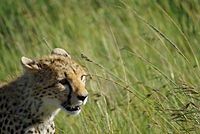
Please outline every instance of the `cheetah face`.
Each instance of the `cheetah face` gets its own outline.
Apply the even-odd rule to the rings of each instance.
[[[86,92],[80,95],[78,93],[78,95],[74,92],[73,92],[76,87],[75,88],[73,84],[72,83],[74,82],[69,81],[69,80],[65,78],[60,81],[60,83],[66,88],[64,89],[68,91],[68,99],[64,101],[61,105],[63,109],[67,111],[68,113],[73,114],[79,114],[81,111],[81,106],[86,104],[88,97],[87,93]],[[86,76],[82,75],[80,79],[84,84],[85,84],[84,80]],[[66,76],[67,78],[67,75]]]
[[[21,59],[23,67],[25,68],[25,73],[29,75],[31,78],[35,88],[37,88],[33,91],[37,93],[33,94],[40,98],[44,101],[45,106],[52,107],[60,108],[66,111],[70,114],[74,114],[72,115],[79,114],[81,111],[81,107],[86,104],[88,97],[88,93],[85,87],[86,77],[87,75],[83,68],[77,63],[73,60],[72,60],[70,56],[65,50],[58,48],[57,48],[53,50],[51,55],[37,60],[33,60],[23,57]]]
[[[65,89],[67,92],[68,97],[61,103],[62,110],[63,109],[69,113],[75,115],[75,114],[79,114],[81,111],[81,106],[86,104],[88,97],[87,92],[84,88],[85,84],[85,77],[87,77],[83,74],[78,80],[77,82],[77,79],[71,79],[69,74],[63,73],[65,74],[65,78],[61,79],[59,82]],[[80,82],[80,85],[77,84],[77,85],[74,83],[79,82]],[[83,87],[76,87],[82,85],[83,83]],[[78,92],[75,91],[77,90]],[[78,90],[79,88],[79,92]]]

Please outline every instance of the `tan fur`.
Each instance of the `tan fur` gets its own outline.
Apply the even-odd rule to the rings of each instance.
[[[16,134],[29,133],[40,134],[51,134],[55,133],[55,128],[53,120],[55,115],[59,112],[62,103],[68,100],[70,105],[81,105],[84,103],[78,99],[77,96],[87,96],[87,92],[85,88],[85,83],[81,80],[82,76],[87,75],[83,68],[73,60],[71,58],[68,53],[62,50],[59,55],[60,50],[58,48],[55,52],[48,56],[46,56],[37,60],[33,60],[23,57],[21,62],[24,68],[24,74],[19,77],[15,80],[1,87],[0,88],[0,134],[7,134],[11,133]],[[71,84],[72,90],[69,99],[69,87],[63,84],[60,81],[65,78]]]

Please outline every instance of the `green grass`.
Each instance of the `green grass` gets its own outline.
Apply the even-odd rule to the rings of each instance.
[[[189,0],[185,1],[177,0],[140,0],[109,0],[105,1],[89,0],[85,1],[75,0],[27,0],[23,1],[9,0],[1,0],[0,7],[0,81],[4,82],[9,80],[21,73],[20,62],[20,56],[37,57],[47,54],[55,47],[61,47],[70,52],[74,59],[78,60],[81,64],[87,67],[92,78],[86,86],[90,94],[89,101],[83,110],[81,114],[75,117],[68,116],[62,112],[56,117],[57,133],[61,134],[64,133],[75,134],[79,133],[86,134],[100,134],[104,133],[115,134],[123,134],[127,133],[134,134],[187,133],[199,133],[200,129],[200,94],[199,90],[200,82],[200,67],[199,63],[200,57],[200,24],[199,26],[200,2],[197,0]],[[81,54],[85,55],[81,59]]]

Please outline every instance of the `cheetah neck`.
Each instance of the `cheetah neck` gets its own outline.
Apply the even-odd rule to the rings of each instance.
[[[55,107],[49,107],[45,108],[43,107],[44,103],[42,99],[38,98],[39,97],[32,96],[33,90],[35,88],[35,84],[30,82],[30,80],[26,75],[22,75],[22,76],[8,84],[0,88],[0,98],[5,100],[7,102],[6,106],[1,104],[1,101],[0,104],[0,113],[2,113],[6,115],[12,115],[13,118],[20,119],[28,119],[25,121],[33,123],[36,122],[44,122],[53,121],[54,118],[56,114],[60,111],[59,108]]]

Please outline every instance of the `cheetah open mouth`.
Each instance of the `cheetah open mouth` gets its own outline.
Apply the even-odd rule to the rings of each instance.
[[[68,106],[64,108],[69,111],[75,111],[80,110],[80,106],[78,106],[72,107]]]
[[[73,114],[79,114],[81,110],[80,106],[70,106],[67,101],[63,102],[61,105],[68,113]]]

